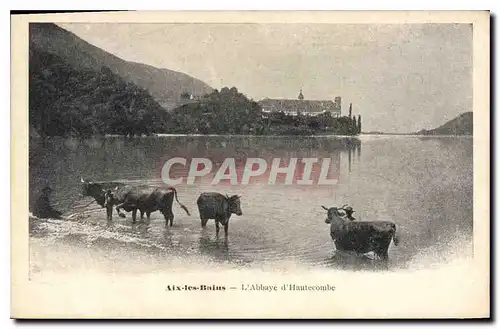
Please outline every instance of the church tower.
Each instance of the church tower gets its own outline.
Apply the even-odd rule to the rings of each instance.
[[[302,89],[301,87],[298,97],[299,100],[303,100],[304,98],[302,91]]]

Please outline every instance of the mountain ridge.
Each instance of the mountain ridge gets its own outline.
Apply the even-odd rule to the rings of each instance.
[[[30,137],[59,136],[78,136],[87,137],[95,135],[112,134],[117,134],[130,136],[148,134],[165,131],[170,115],[147,91],[113,73],[107,66],[101,66],[99,72],[82,67],[73,66],[55,54],[45,52],[34,45],[30,43],[29,52],[29,111]]]
[[[90,69],[98,72],[103,65],[128,82],[133,83],[149,92],[161,106],[167,109],[172,109],[177,106],[181,99],[181,94],[185,92],[200,96],[212,92],[213,88],[204,82],[184,73],[162,68],[158,68],[151,65],[124,60],[84,40],[73,33],[53,23],[31,23],[29,28],[30,42],[45,52],[54,54],[62,58],[65,62],[78,68]]]
[[[436,128],[428,130],[423,129],[416,133],[418,135],[473,135],[473,112],[465,112],[454,118],[448,121],[444,124]]]

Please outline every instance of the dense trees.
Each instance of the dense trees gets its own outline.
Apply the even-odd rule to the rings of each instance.
[[[319,133],[327,133],[343,135],[358,135],[358,124],[356,119],[347,117],[333,118],[329,111],[315,117],[309,116],[299,113],[294,117],[281,112],[274,112],[262,118],[260,106],[255,101],[250,100],[238,91],[236,87],[229,88],[225,87],[219,91],[215,90],[210,94],[205,95],[201,101],[184,105],[174,110],[171,121],[168,126],[168,131],[172,133],[193,134],[248,134],[271,135],[313,135]]]
[[[168,125],[168,131],[174,133],[224,134],[258,134],[262,133],[264,128],[259,105],[242,94],[234,87],[230,88],[224,87],[221,91],[215,90],[211,93],[204,96],[199,102],[186,104],[178,108],[173,111],[172,118]]]
[[[31,45],[30,49],[29,82],[29,117],[31,126],[42,136],[88,136],[102,134],[139,135],[165,131],[165,123],[169,120],[169,115],[149,94],[146,90],[140,88],[133,84],[125,82],[108,68],[104,67],[98,72],[76,68],[67,64],[58,57],[54,55],[40,51]]]
[[[236,87],[225,87],[195,99],[187,92],[182,93],[181,98],[184,104],[170,113],[161,107],[147,91],[125,81],[106,67],[102,67],[100,71],[95,71],[78,68],[65,62],[58,56],[41,51],[32,45],[30,49],[29,82],[29,118],[31,127],[41,136],[89,136],[103,134],[138,135],[157,133],[211,134],[308,135],[323,133],[346,135],[355,135],[361,131],[361,117],[351,117],[352,105],[349,110],[349,117],[333,118],[328,111],[314,118],[300,113],[296,116],[288,116],[281,112],[276,112],[263,117],[259,104],[240,93]]]
[[[180,98],[183,99],[190,99],[191,95],[189,92],[183,92],[180,94]]]
[[[360,116],[357,121],[355,118],[350,118],[346,116],[338,118],[332,117],[331,112],[325,112],[317,116],[308,116],[300,113],[296,116],[285,115],[283,112],[273,112],[263,119],[266,129],[263,131],[267,134],[305,134],[310,135],[319,134],[356,135],[360,133],[359,126],[360,128]]]

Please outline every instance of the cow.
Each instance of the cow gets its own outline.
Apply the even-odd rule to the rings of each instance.
[[[97,204],[106,209],[106,192],[117,187],[122,187],[126,184],[119,182],[97,182],[87,181],[81,178],[82,188],[82,195],[85,197],[92,197]],[[109,218],[109,212],[108,215]]]
[[[216,233],[218,236],[219,232],[219,223],[223,225],[225,236],[228,235],[229,220],[232,214],[236,214],[238,217],[242,215],[240,204],[240,200],[241,196],[236,195],[228,196],[226,193],[226,196],[216,192],[204,192],[197,198],[197,204],[201,221],[201,227],[205,229],[208,219],[215,219]]]
[[[330,235],[333,240],[337,250],[342,251],[354,252],[358,254],[365,254],[373,251],[379,259],[388,260],[388,249],[392,240],[396,246],[400,243],[396,234],[396,227],[395,223],[388,221],[350,221],[342,213],[345,207],[332,207],[328,208],[323,206],[321,207],[327,211],[327,216],[325,223],[330,224]]]
[[[163,214],[167,225],[173,226],[174,215],[172,211],[172,206],[174,197],[182,209],[190,216],[189,210],[183,204],[179,202],[176,189],[172,187],[161,188],[152,186],[144,185],[134,186],[115,182],[99,183],[87,182],[82,179],[84,186],[84,195],[92,196],[99,204],[107,210],[107,219],[112,220],[113,206],[120,217],[124,218],[127,216],[121,210],[128,212],[132,211],[132,219],[135,224],[137,212],[139,209],[142,219],[145,212],[149,221],[152,212],[159,211]]]

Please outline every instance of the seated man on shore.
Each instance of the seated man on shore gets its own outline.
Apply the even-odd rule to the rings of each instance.
[[[35,203],[33,213],[36,217],[41,218],[51,218],[60,219],[62,214],[61,212],[53,208],[50,203],[50,195],[53,190],[49,186],[45,186],[42,190],[41,194]]]

